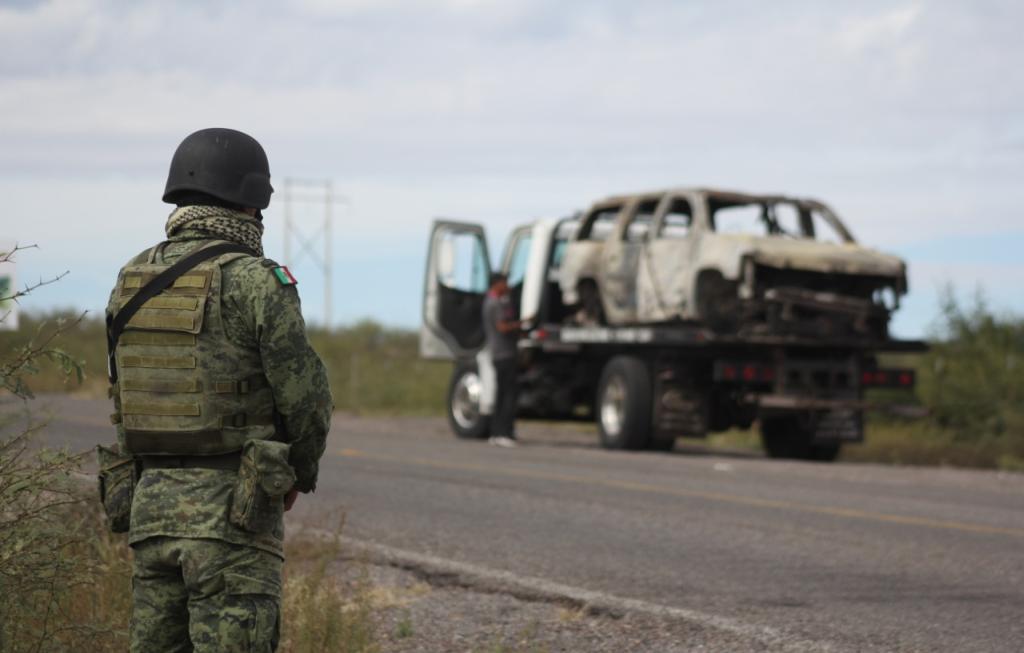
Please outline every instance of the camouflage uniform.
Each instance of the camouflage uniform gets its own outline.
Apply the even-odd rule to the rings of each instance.
[[[146,468],[137,482],[131,506],[129,542],[135,551],[131,651],[274,651],[278,640],[284,508],[279,497],[269,510],[267,532],[253,533],[236,526],[227,518],[238,473],[232,469],[180,468]],[[325,368],[307,341],[297,290],[274,274],[277,264],[261,257],[238,256],[221,267],[220,320],[225,336],[235,345],[258,353],[278,418],[275,439],[291,443],[287,463],[294,471],[296,489],[304,493],[315,490],[319,459],[324,452],[332,406]],[[171,235],[161,254],[166,265],[214,239],[230,239],[230,234],[203,229],[203,220],[168,229]],[[107,310],[111,315],[120,308],[118,293],[124,278],[123,269]],[[245,220],[246,215],[221,208],[220,224],[224,217]],[[126,265],[144,263],[152,252],[148,249]],[[118,426],[120,449],[126,451],[124,424]],[[116,416],[123,407],[115,395]]]

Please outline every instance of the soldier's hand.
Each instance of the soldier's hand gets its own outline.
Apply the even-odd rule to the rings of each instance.
[[[299,493],[297,489],[293,487],[284,496],[284,511],[286,512],[290,510],[293,506],[297,499]]]

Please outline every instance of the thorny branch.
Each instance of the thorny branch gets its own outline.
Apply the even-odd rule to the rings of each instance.
[[[69,274],[69,271],[65,271],[49,279],[40,278],[35,284],[27,285],[21,290],[16,291],[12,294],[4,296],[0,296],[0,304],[10,301],[17,303],[19,299],[29,294],[38,288],[55,283],[59,281]],[[10,262],[13,262],[14,256],[17,252],[32,249],[38,249],[38,245],[26,245],[24,246],[16,244],[14,248],[6,252],[0,252],[0,265]],[[2,322],[7,316],[5,313],[0,319]]]
[[[15,351],[15,355],[7,360],[0,361],[0,385],[15,395],[24,399],[32,398],[32,394],[23,379],[23,373],[35,371],[32,363],[41,358],[46,358],[61,365],[67,375],[75,374],[77,381],[82,382],[82,370],[76,361],[63,350],[52,347],[51,343],[62,334],[76,327],[88,312],[84,311],[72,320],[58,319],[56,329],[44,336],[40,342],[36,342],[43,332],[44,325],[41,325],[32,341]]]
[[[101,555],[94,549],[97,533],[94,528],[93,501],[78,479],[84,455],[34,446],[29,440],[45,423],[32,419],[27,402],[24,417],[5,409],[0,412],[0,587],[0,650],[15,652],[69,650],[73,641],[79,649],[100,650],[93,645],[107,642],[102,650],[123,650],[124,628],[120,622],[107,618],[97,624],[94,604],[76,599],[82,594],[76,587],[93,586],[111,573]],[[25,402],[33,396],[28,383],[44,360],[56,364],[67,377],[83,378],[82,365],[56,346],[55,340],[82,322],[84,312],[73,319],[56,319],[56,324],[40,325],[28,343],[0,351],[0,391],[6,391]],[[62,279],[67,272],[12,293],[10,288],[0,289],[0,301],[16,301],[38,288]],[[0,264],[11,262],[15,253],[34,246],[16,246],[10,251],[0,253]]]

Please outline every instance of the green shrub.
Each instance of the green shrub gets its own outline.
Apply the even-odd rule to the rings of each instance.
[[[426,361],[419,357],[417,333],[409,330],[388,328],[371,321],[362,321],[352,326],[329,330],[311,329],[309,338],[326,365],[337,409],[346,412],[373,414],[442,414],[450,371],[449,364]],[[46,368],[36,370],[31,381],[36,392],[83,391],[97,397],[105,396],[107,386],[104,323],[97,317],[79,318],[65,311],[46,314],[23,314],[17,332],[0,332],[0,351],[23,347],[31,341],[48,338],[62,323],[61,350],[82,370],[82,384],[69,385],[67,376],[58,369]]]
[[[977,296],[969,308],[963,307],[948,289],[942,296],[942,334],[922,362],[919,393],[938,427],[952,432],[957,440],[976,441],[994,437],[1014,439],[1024,438],[1024,321],[1014,316],[995,314],[988,309],[982,296]]]
[[[286,542],[286,556],[289,561],[285,568],[282,614],[282,628],[281,653],[378,653],[376,611],[372,598],[372,584],[364,566],[356,580],[345,591],[339,583],[336,565],[341,556],[340,532],[343,527],[339,524],[332,537],[308,536],[300,530]]]
[[[44,425],[34,420],[27,403],[44,372],[60,380],[60,386],[85,378],[79,361],[53,343],[79,325],[79,319],[55,319],[46,324],[25,319],[19,332],[6,335],[0,346],[0,386],[8,395],[0,412],[0,651],[118,651],[126,649],[127,599],[127,546],[118,546],[102,525],[92,493],[83,487],[80,455],[35,446],[30,437]],[[41,282],[0,300],[17,299],[50,282]],[[10,254],[0,254],[0,263],[9,259]]]
[[[92,379],[96,388],[106,388],[104,326],[100,321],[62,313],[43,317],[23,316],[16,332],[0,332],[0,444],[0,651],[7,653],[83,650],[100,653],[127,650],[131,603],[131,556],[126,536],[109,534],[96,497],[95,479],[82,472],[83,454],[37,447],[31,436],[45,425],[32,419],[28,401],[35,391],[51,391],[80,386],[83,380]],[[281,653],[324,653],[331,651],[374,653],[376,647],[368,578],[360,584],[352,599],[343,602],[334,580],[327,573],[329,564],[337,558],[337,537],[332,548],[320,550],[311,567],[289,574],[284,597],[284,611],[292,637],[286,641]],[[0,301],[22,298],[49,281],[0,297]],[[0,254],[0,264],[10,258],[11,252]]]
[[[922,355],[889,355],[883,358],[883,364],[916,367],[917,386],[913,400],[927,410],[927,418],[910,420],[873,415],[869,418],[865,444],[844,450],[843,459],[912,464],[932,464],[995,468],[1020,471],[1024,465],[1024,318],[992,312],[979,292],[966,307],[948,287],[940,297],[941,316],[928,352]],[[907,401],[904,393],[873,392],[868,398],[875,402]]]
[[[422,360],[419,355],[418,334],[414,331],[388,328],[367,320],[348,327],[328,331],[317,329],[310,332],[311,342],[327,366],[336,408],[343,411],[358,413],[418,414],[442,414],[451,367],[447,364]]]

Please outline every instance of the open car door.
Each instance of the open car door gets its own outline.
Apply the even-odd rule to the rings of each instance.
[[[429,243],[423,297],[423,321],[420,333],[420,353],[425,359],[465,359],[474,357],[484,344],[482,306],[489,284],[491,270],[485,232],[481,225],[440,219],[433,222]]]

